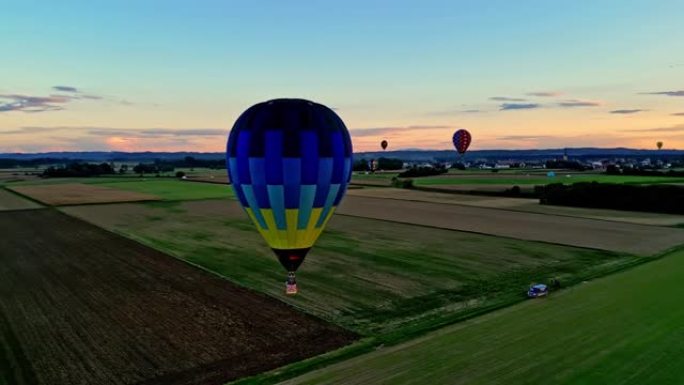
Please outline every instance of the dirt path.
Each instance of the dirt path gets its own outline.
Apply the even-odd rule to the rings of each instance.
[[[364,197],[351,195],[346,197],[337,212],[342,214],[409,223],[509,237],[631,253],[641,255],[650,255],[684,243],[684,229],[649,226],[589,219],[510,211],[476,207]]]
[[[244,289],[157,251],[50,209],[0,212],[0,377],[0,383],[20,385],[37,384],[135,384],[160,385],[187,384],[218,385],[239,377],[257,373],[322,353],[350,342],[354,337],[350,333],[305,315],[272,298]]]

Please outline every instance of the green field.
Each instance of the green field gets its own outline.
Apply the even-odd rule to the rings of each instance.
[[[636,261],[637,257],[600,251],[509,239],[339,215],[334,218],[298,273],[301,295],[286,298],[283,294],[284,271],[235,201],[229,200],[198,201],[70,207],[62,210],[120,233],[218,273],[238,283],[272,295],[302,309],[364,334],[386,332],[408,325],[431,324],[496,303],[511,303],[519,300],[529,283],[556,277],[568,283]]]
[[[574,287],[545,299],[531,301],[441,330],[416,340],[360,356],[286,382],[286,384],[403,384],[567,384],[656,385],[684,383],[684,310],[682,304],[681,280],[684,275],[684,251],[677,251],[659,260],[615,275]]]
[[[431,177],[415,178],[413,182],[417,185],[429,186],[430,185],[538,185],[554,183],[567,183],[590,182],[613,183],[640,184],[649,184],[684,183],[684,178],[676,177],[626,176],[614,175],[592,174],[585,175],[579,174],[570,174],[569,178],[559,172],[556,177],[551,178],[547,177],[533,176],[528,177],[524,176],[511,177],[511,174],[498,176],[483,176],[477,177],[467,176]]]
[[[144,181],[106,181],[97,184],[101,186],[110,187],[130,191],[152,194],[157,196],[164,200],[191,200],[221,198],[233,196],[233,191],[231,187],[227,185],[193,182],[171,179],[153,179]]]

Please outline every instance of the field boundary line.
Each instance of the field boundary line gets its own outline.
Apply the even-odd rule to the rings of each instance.
[[[19,192],[9,188],[6,186],[0,186],[0,189],[4,190],[19,197],[30,201],[39,205],[41,207],[39,208],[51,207],[53,206],[51,206]],[[17,210],[5,210],[8,211],[14,211],[27,210],[31,210],[29,209],[19,209]]]

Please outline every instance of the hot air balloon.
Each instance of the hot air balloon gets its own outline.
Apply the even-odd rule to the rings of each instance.
[[[295,273],[321,233],[344,195],[351,176],[352,164],[352,146],[349,132],[341,119],[328,107],[303,99],[275,99],[252,106],[237,119],[229,135],[226,154],[228,174],[237,198],[249,217],[288,273],[286,294],[297,294]]]
[[[381,147],[384,151],[388,147],[388,143],[387,140],[382,140],[381,143]]]
[[[662,149],[663,145],[663,142],[661,141],[659,141],[656,143],[658,150]]]
[[[463,156],[467,150],[471,142],[472,138],[469,132],[463,129],[458,129],[454,134],[452,140],[457,152]]]

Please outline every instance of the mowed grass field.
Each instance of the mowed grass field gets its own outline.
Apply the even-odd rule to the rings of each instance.
[[[338,384],[399,384],[403,385],[444,384],[452,385],[465,384],[554,384],[575,385],[598,384],[625,385],[672,385],[684,383],[684,308],[681,304],[682,295],[681,282],[684,275],[684,251],[677,251],[661,259],[624,272],[574,287],[544,299],[531,301],[446,328],[416,340],[363,355],[285,382],[289,385]]]
[[[159,180],[106,182],[98,184],[100,186],[109,187],[122,190],[154,195],[163,200],[193,200],[202,199],[223,198],[233,196],[233,191],[229,185],[193,182],[180,180],[169,180],[161,179]]]
[[[127,201],[154,200],[189,200],[223,198],[235,196],[229,185],[193,182],[172,178],[104,177],[99,178],[57,178],[8,184],[7,188],[52,205],[73,204],[85,204]]]
[[[518,302],[530,283],[556,277],[563,282],[570,283],[634,262],[638,257],[625,254],[503,238],[370,219],[335,215],[298,273],[301,295],[286,298],[283,293],[285,273],[235,200],[217,200],[86,206],[61,208],[64,212],[127,236],[220,274],[240,284],[269,294],[302,309],[364,334],[387,332],[408,325],[433,323],[497,303]]]

